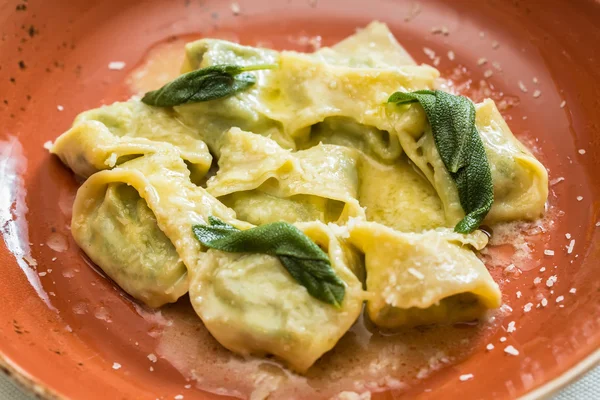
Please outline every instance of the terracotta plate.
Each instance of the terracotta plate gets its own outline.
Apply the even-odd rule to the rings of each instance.
[[[544,231],[531,229],[530,261],[516,266],[522,273],[495,267],[491,272],[503,285],[505,317],[497,329],[474,341],[466,356],[440,366],[439,370],[379,395],[383,398],[515,398],[554,380],[579,364],[578,373],[597,361],[600,341],[600,117],[600,3],[592,0],[501,1],[285,0],[260,1],[160,0],[1,0],[0,9],[0,224],[3,241],[1,248],[0,367],[33,390],[46,396],[93,399],[122,398],[206,399],[219,397],[202,391],[203,384],[190,379],[189,359],[184,367],[163,348],[165,316],[136,306],[96,270],[76,247],[69,233],[70,209],[78,182],[42,145],[68,128],[75,115],[83,110],[131,96],[125,80],[153,46],[188,35],[218,36],[253,44],[308,51],[316,46],[334,43],[375,19],[388,23],[393,32],[419,62],[433,64],[463,92],[475,97],[492,96],[500,104],[512,130],[534,150],[549,169],[551,184],[548,218]],[[171,352],[194,353],[204,376],[212,374],[211,361],[203,360],[193,338],[173,336]],[[108,69],[111,61],[124,61],[124,69]],[[502,351],[509,344],[519,351],[517,357]],[[479,327],[463,326],[464,334],[473,336]],[[223,376],[222,389],[228,388],[229,377]],[[473,374],[473,379],[460,381],[460,375]],[[505,331],[513,321],[517,331]],[[495,350],[485,350],[488,343],[494,344]],[[509,251],[505,266],[512,262]]]

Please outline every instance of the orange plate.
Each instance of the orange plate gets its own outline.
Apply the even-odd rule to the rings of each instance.
[[[507,398],[520,396],[556,378],[584,360],[591,366],[600,343],[600,227],[600,89],[600,3],[591,0],[471,1],[313,0],[239,1],[240,15],[233,14],[230,2],[213,0],[102,0],[4,0],[0,2],[0,155],[0,214],[2,234],[0,287],[3,303],[0,312],[0,367],[42,395],[91,399],[124,398],[171,398],[182,393],[186,399],[217,398],[196,388],[184,389],[187,380],[163,358],[152,365],[146,356],[154,351],[159,333],[153,323],[86,261],[69,236],[70,206],[78,184],[68,170],[42,146],[68,128],[78,112],[130,96],[123,81],[151,46],[174,35],[237,35],[242,43],[267,43],[277,48],[303,49],[304,44],[290,38],[321,36],[325,45],[333,43],[374,19],[388,23],[395,35],[419,62],[432,63],[422,49],[427,46],[441,56],[438,69],[447,77],[458,72],[465,91],[479,84],[488,68],[494,74],[487,79],[495,94],[511,100],[504,114],[513,131],[535,149],[551,174],[550,204],[556,214],[550,232],[538,236],[533,262],[548,269],[542,273],[536,268],[504,281],[504,302],[514,309],[505,321],[515,321],[517,330],[509,335],[501,327],[491,339],[497,351],[487,351],[481,342],[469,358],[412,385],[408,392],[380,395],[384,398]],[[501,351],[509,343],[521,351],[516,358]],[[126,61],[125,70],[108,70],[110,61]],[[576,240],[573,252],[568,255],[566,233]],[[545,280],[554,273],[559,279],[551,289],[546,287]],[[447,27],[449,35],[432,33],[432,27]],[[475,373],[474,379],[461,383],[459,374]],[[536,308],[540,295],[550,300],[546,307]],[[38,262],[34,269],[26,262],[28,253]],[[522,306],[533,301],[533,310],[525,314]],[[542,249],[555,249],[555,256],[544,256]],[[446,56],[448,49],[456,53],[453,62]],[[481,56],[489,60],[487,65],[477,66]],[[519,89],[519,80],[529,89],[526,93]],[[544,278],[539,286],[532,283],[537,276]],[[118,359],[123,368],[112,369]],[[501,336],[508,336],[506,344],[499,341]]]

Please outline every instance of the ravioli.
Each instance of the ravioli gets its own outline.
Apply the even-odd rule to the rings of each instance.
[[[311,297],[303,286],[298,285],[275,257],[259,254],[243,254],[226,253],[216,250],[209,250],[201,267],[191,271],[190,298],[194,308],[212,335],[226,348],[243,355],[261,355],[272,354],[283,360],[294,370],[303,373],[319,358],[333,347],[352,325],[361,313],[364,296],[361,284],[352,271],[356,259],[349,258],[342,244],[324,224],[317,222],[296,225],[309,237],[327,251],[336,274],[346,283],[346,294],[340,309]]]
[[[353,222],[349,227],[349,241],[364,253],[367,277],[366,286],[370,297],[366,307],[369,318],[377,325],[385,328],[468,321],[476,319],[487,309],[499,307],[501,303],[501,294],[497,284],[493,280],[485,266],[474,253],[471,248],[481,250],[487,243],[487,236],[480,231],[467,235],[458,234],[449,229],[432,230],[421,233],[402,233],[376,223],[368,222]]]
[[[202,188],[195,185],[189,180],[190,173],[177,152],[171,151],[140,157],[112,169],[93,174],[79,189],[74,203],[71,230],[75,241],[97,265],[122,288],[133,297],[152,307],[175,301],[188,291],[187,267],[197,263],[201,253],[201,246],[193,237],[189,223],[205,223],[210,214],[241,227],[248,227],[243,222],[235,220],[235,213],[216,200]]]
[[[487,99],[482,104],[476,104],[476,125],[481,137],[491,169],[494,192],[494,203],[484,222],[493,223],[521,220],[532,220],[544,214],[548,191],[548,176],[545,168],[514,136],[500,114],[492,100]],[[389,104],[388,113],[403,148],[407,155],[433,185],[442,201],[448,225],[454,225],[464,217],[457,190],[437,151],[431,129],[426,125],[419,129],[406,129],[406,127],[413,128],[418,125],[413,121],[421,120],[426,124],[426,117],[421,107],[413,106],[397,107]],[[407,124],[407,119],[414,122]]]
[[[390,94],[398,90],[409,90],[431,88],[439,74],[435,69],[427,66],[405,65],[392,68],[373,68],[328,64],[317,56],[285,51],[280,53],[215,40],[203,39],[187,46],[187,56],[183,71],[215,65],[225,62],[233,62],[243,66],[277,63],[277,69],[256,72],[257,84],[245,91],[222,100],[176,106],[175,110],[188,126],[203,126],[202,136],[215,155],[220,156],[220,137],[233,127],[270,137],[282,147],[293,150],[307,146],[310,140],[311,127],[331,117],[351,118],[363,125],[385,131],[388,127],[384,104]]]
[[[282,220],[290,222],[312,221],[317,220],[328,222],[342,221],[350,217],[363,216],[364,212],[356,199],[358,190],[357,163],[357,153],[350,148],[330,145],[319,145],[306,150],[293,153],[280,147],[274,140],[233,128],[224,136],[217,174],[207,181],[207,190],[243,215],[246,220],[254,224],[260,224]],[[271,216],[264,211],[271,210]]]
[[[443,205],[435,190],[423,175],[409,162],[408,157],[404,156],[392,165],[387,165],[368,157],[363,157],[359,165],[359,204],[365,208],[366,218],[369,221],[377,222],[402,232],[418,232],[447,225]]]
[[[329,64],[342,65],[352,67],[383,68],[394,68],[400,66],[417,65],[413,58],[408,53],[398,42],[388,28],[387,25],[377,21],[373,21],[365,28],[360,30],[355,34],[341,41],[330,48],[324,47],[315,52],[314,56],[322,59]]]
[[[188,165],[195,181],[199,181],[206,173],[211,166],[212,158],[205,143],[198,138],[195,132],[178,121],[171,110],[148,106],[136,100],[132,100],[102,107],[84,112],[77,116],[71,128],[56,140],[51,150],[56,155],[79,176],[88,177],[98,171],[112,168],[121,163],[140,156],[157,152],[174,146]]]

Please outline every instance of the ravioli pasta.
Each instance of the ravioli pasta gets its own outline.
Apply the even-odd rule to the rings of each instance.
[[[476,125],[481,137],[491,169],[494,192],[494,203],[484,222],[491,223],[504,222],[523,219],[530,220],[540,217],[544,213],[548,192],[548,176],[545,168],[514,136],[491,99],[476,105]],[[430,127],[419,131],[402,129],[406,124],[406,114],[396,113],[388,108],[388,115],[396,126],[401,145],[409,158],[427,178],[434,187],[443,204],[448,225],[454,225],[464,217],[457,190],[437,151]],[[411,118],[425,118],[423,110],[412,106],[404,106],[406,112],[414,113]]]
[[[341,309],[337,309],[312,297],[285,272],[275,257],[259,254],[238,254],[209,250],[203,266],[192,273],[190,296],[192,304],[208,329],[219,342],[227,348],[242,355],[257,354],[273,354],[286,361],[296,371],[305,372],[321,355],[330,350],[352,325],[361,312],[364,295],[361,284],[352,271],[356,257],[347,257],[347,250],[324,224],[317,222],[297,224],[311,239],[326,249],[335,271],[347,283],[347,292]]]
[[[261,224],[283,220],[290,222],[319,220],[325,222],[332,222],[365,215],[356,198],[358,189],[357,164],[357,153],[352,149],[338,146],[318,145],[309,149],[293,153],[280,147],[274,140],[233,128],[223,137],[218,173],[207,182],[207,189],[211,194],[229,204],[250,222],[257,224]],[[258,201],[267,201],[267,195],[271,198],[272,205],[267,216],[256,212],[251,203]]]
[[[114,104],[85,112],[79,115],[75,120],[72,128],[59,137],[50,151],[58,155],[64,163],[78,175],[86,178],[98,171],[112,168],[121,163],[146,154],[150,154],[165,148],[171,148],[179,153],[189,166],[195,180],[200,180],[210,168],[212,158],[205,143],[199,139],[195,130],[180,123],[172,111],[148,106],[138,101],[128,101]]]
[[[349,232],[350,242],[360,249],[365,255],[367,287],[371,296],[367,306],[367,311],[370,318],[376,325],[388,328],[446,322],[455,322],[476,319],[484,310],[500,306],[501,293],[483,264],[471,249],[481,250],[487,243],[487,236],[480,231],[467,235],[458,234],[449,229],[430,230],[422,233],[412,233],[400,232],[373,222],[357,222],[350,225]]]
[[[154,308],[175,301],[187,293],[195,310],[213,336],[227,349],[242,355],[274,355],[296,371],[305,372],[347,332],[363,311],[376,326],[386,329],[473,320],[501,304],[501,291],[476,253],[487,245],[487,236],[479,230],[465,236],[451,230],[464,215],[455,186],[438,153],[426,115],[418,104],[399,106],[385,104],[392,93],[436,88],[440,73],[430,66],[416,64],[383,24],[375,22],[335,46],[307,54],[250,47],[220,40],[204,39],[186,45],[183,73],[217,65],[251,66],[276,63],[277,68],[251,72],[256,79],[255,85],[218,99],[163,108],[146,105],[136,98],[82,113],[51,149],[76,174],[87,179],[78,191],[73,211],[72,234],[77,243],[98,266],[132,297]],[[212,217],[241,230],[282,220],[295,226],[324,252],[346,291],[339,308],[311,296],[275,255],[254,252],[234,253],[205,247],[194,235],[192,225],[207,225]],[[476,105],[476,123],[491,169],[495,201],[484,223],[537,219],[543,212],[548,193],[546,168],[515,137],[491,100]]]

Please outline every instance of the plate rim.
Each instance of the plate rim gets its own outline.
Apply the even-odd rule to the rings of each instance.
[[[540,400],[547,399],[561,389],[581,378],[595,367],[600,366],[600,349],[597,349],[580,360],[574,365],[555,378],[532,389],[518,398],[518,400]],[[21,389],[28,394],[44,400],[67,400],[70,398],[60,394],[54,390],[41,383],[35,378],[20,368],[17,363],[11,360],[0,350],[0,372],[6,376]]]

